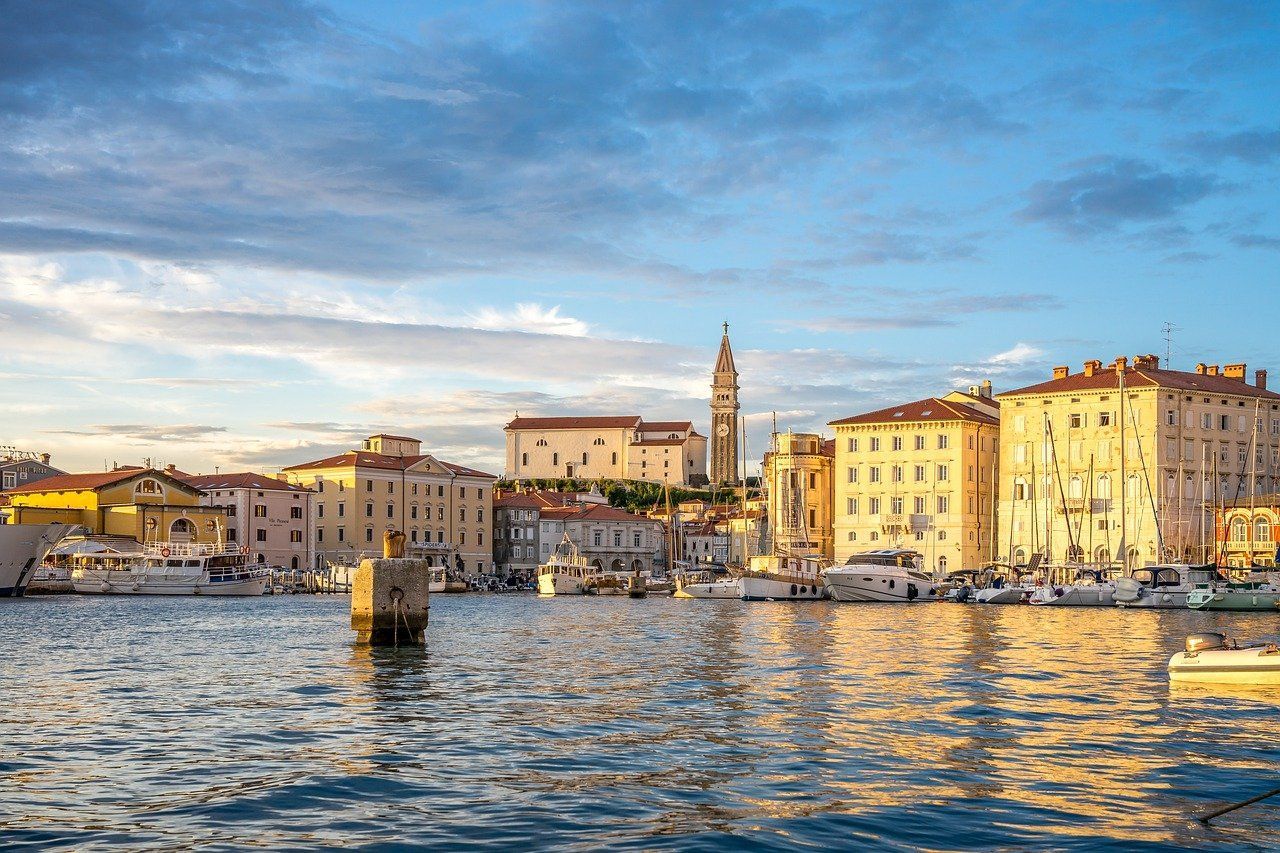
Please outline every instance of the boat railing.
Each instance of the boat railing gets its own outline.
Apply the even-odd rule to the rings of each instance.
[[[149,557],[208,557],[213,556],[236,555],[241,553],[241,548],[232,542],[204,543],[148,542],[143,544],[143,553]]]

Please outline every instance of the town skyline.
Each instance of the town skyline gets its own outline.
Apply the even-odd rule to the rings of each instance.
[[[0,415],[5,444],[51,453],[58,468],[89,471],[148,458],[192,471],[273,469],[338,452],[379,431],[413,434],[446,460],[501,473],[504,424],[514,415],[632,413],[692,421],[706,435],[711,373],[722,321],[730,321],[754,474],[776,410],[780,427],[830,434],[827,421],[991,379],[997,393],[1045,379],[1054,365],[1166,351],[1161,326],[1173,322],[1172,367],[1188,371],[1199,361],[1280,367],[1272,326],[1280,229],[1274,202],[1280,133],[1274,122],[1276,15],[1264,7],[1145,4],[1015,9],[987,17],[961,15],[946,3],[877,8],[751,4],[686,16],[676,8],[453,4],[423,18],[392,4],[282,5],[247,16],[215,3],[142,22],[124,8],[52,21],[37,10],[17,10],[23,38],[12,75],[0,79],[0,323],[8,343],[0,367],[10,399]],[[66,46],[68,20],[83,49]]]

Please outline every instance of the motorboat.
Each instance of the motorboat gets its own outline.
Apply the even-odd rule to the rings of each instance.
[[[1194,610],[1225,611],[1274,611],[1280,603],[1280,589],[1269,583],[1240,583],[1218,582],[1199,587],[1187,593],[1186,606]]]
[[[681,572],[676,577],[673,597],[689,599],[741,599],[740,585],[737,578],[729,575],[726,568],[718,572],[713,568],[705,570]]]
[[[537,587],[539,595],[582,595],[595,593],[600,570],[590,564],[586,558],[580,554],[576,545],[566,533],[562,541],[556,548],[546,563],[538,566]]]
[[[826,561],[817,556],[780,555],[752,555],[748,561],[748,568],[738,580],[739,598],[749,601],[793,601],[822,599],[826,597],[821,575]]]
[[[1176,653],[1169,659],[1168,668],[1171,681],[1247,685],[1280,685],[1280,650],[1275,643],[1240,646],[1223,634],[1215,632],[1203,632],[1190,635],[1185,640],[1185,651]]]
[[[1078,568],[1071,584],[1041,584],[1033,587],[1026,599],[1029,604],[1040,606],[1066,606],[1070,607],[1091,606],[1102,606],[1109,607],[1115,604],[1116,583],[1107,579],[1105,570],[1089,568]]]
[[[824,573],[825,585],[831,597],[836,601],[851,602],[921,602],[938,600],[937,587],[933,579],[918,569],[921,556],[918,552],[904,549],[883,549],[851,555],[844,565],[827,569]]]
[[[1193,591],[1206,588],[1220,581],[1221,577],[1214,565],[1193,566],[1185,564],[1162,564],[1135,569],[1130,575],[1115,582],[1114,603],[1122,607],[1170,609],[1181,609],[1187,607],[1187,597]]]
[[[261,596],[272,582],[271,569],[265,565],[248,563],[248,549],[229,542],[206,543],[149,542],[143,544],[141,556],[130,560],[120,560],[116,557],[96,559],[91,555],[82,555],[72,570],[71,581],[76,592],[86,594],[249,596]]]
[[[0,597],[15,597],[23,594],[28,584],[49,553],[69,533],[74,529],[74,525],[58,523],[42,524],[0,524]]]

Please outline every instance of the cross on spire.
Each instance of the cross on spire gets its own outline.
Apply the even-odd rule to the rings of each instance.
[[[723,324],[724,334],[727,336],[729,325],[728,321],[727,320],[723,322]]]

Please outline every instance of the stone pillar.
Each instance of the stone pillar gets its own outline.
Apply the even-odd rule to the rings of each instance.
[[[407,558],[364,559],[356,571],[352,584],[351,611],[351,627],[357,634],[357,643],[373,645],[403,645],[424,643],[429,613],[429,585],[431,569],[428,560]]]

